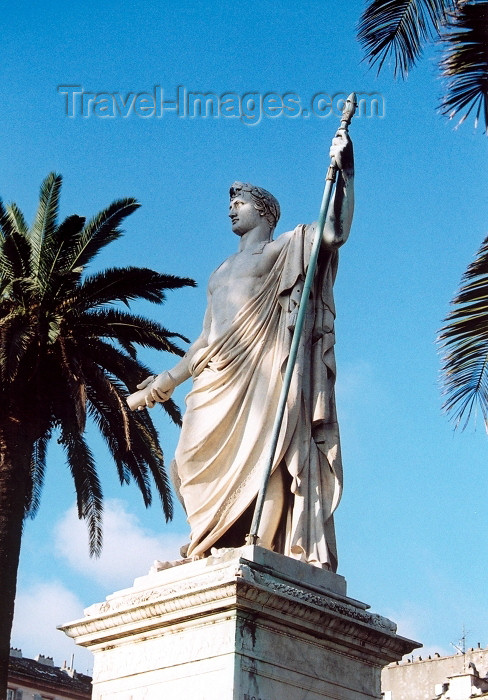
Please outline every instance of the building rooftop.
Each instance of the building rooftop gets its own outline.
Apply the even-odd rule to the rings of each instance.
[[[35,659],[23,658],[19,650],[12,650],[9,662],[9,685],[19,685],[47,690],[53,690],[73,698],[90,698],[92,690],[92,678],[67,667],[62,668],[54,666],[53,658],[40,655]]]

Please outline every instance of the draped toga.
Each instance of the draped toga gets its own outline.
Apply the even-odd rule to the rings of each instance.
[[[173,466],[191,530],[191,540],[186,556],[203,556],[255,501],[269,453],[270,434],[277,407],[301,293],[310,255],[315,226],[300,225],[292,233],[272,268],[263,280],[260,291],[240,309],[228,330],[207,347],[196,351],[190,365],[194,385],[186,399],[186,410]],[[289,488],[280,536],[274,550],[298,559],[337,570],[337,557],[333,518],[342,491],[342,471],[338,428],[335,409],[334,308],[332,289],[337,267],[337,252],[332,250],[321,255],[308,305],[307,313],[272,469],[284,468]]]

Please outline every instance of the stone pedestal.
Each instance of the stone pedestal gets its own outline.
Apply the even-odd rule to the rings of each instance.
[[[103,603],[88,608],[83,619],[65,625],[61,628],[78,643],[94,652],[93,700],[362,700],[380,697],[380,675],[382,667],[418,647],[417,643],[396,635],[396,625],[384,617],[368,612],[366,605],[346,596],[346,583],[342,577],[255,546],[248,546],[234,550],[222,550],[210,558],[173,567],[136,579],[133,587],[113,594]]]

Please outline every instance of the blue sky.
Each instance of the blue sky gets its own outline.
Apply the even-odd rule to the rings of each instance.
[[[263,186],[275,193],[283,208],[278,234],[318,217],[329,144],[338,124],[337,116],[264,116],[254,125],[237,116],[183,117],[168,109],[161,117],[133,109],[128,116],[83,116],[78,108],[70,118],[58,86],[79,85],[87,93],[117,95],[122,99],[162,87],[167,102],[176,99],[178,85],[190,92],[243,95],[294,94],[307,109],[316,94],[380,93],[384,115],[354,118],[351,128],[357,164],[355,219],[351,236],[342,252],[336,288],[337,318],[338,402],[346,486],[336,520],[341,574],[347,578],[349,594],[399,623],[399,632],[425,644],[422,655],[435,651],[450,653],[466,628],[468,646],[488,645],[486,592],[488,443],[482,420],[457,433],[442,413],[436,336],[462,274],[487,233],[487,138],[469,122],[458,128],[435,112],[443,90],[436,71],[437,50],[431,50],[405,83],[395,82],[388,70],[379,78],[365,66],[354,32],[363,3],[334,0],[232,3],[142,0],[131,3],[100,2],[19,3],[9,7],[9,20],[2,28],[0,114],[1,151],[0,194],[5,201],[16,201],[31,221],[42,179],[52,170],[63,173],[62,214],[92,215],[118,197],[135,196],[143,206],[126,221],[126,235],[99,256],[92,269],[131,263],[194,278],[199,288],[170,293],[164,308],[141,304],[136,308],[193,339],[199,334],[205,306],[205,284],[212,270],[237,247],[227,219],[228,187],[236,178]],[[130,584],[158,558],[174,558],[188,531],[181,510],[167,526],[156,504],[146,512],[135,486],[120,488],[109,458],[94,432],[90,431],[106,497],[105,551],[99,561],[88,561],[85,528],[73,516],[74,492],[57,444],[50,451],[48,474],[38,518],[26,523],[12,643],[27,655],[50,654],[59,663],[75,654],[75,666],[82,671],[90,667],[90,656],[54,629],[56,625],[81,616],[83,608]],[[153,413],[169,465],[178,433],[158,407]],[[172,366],[172,357],[147,353],[143,357],[156,371]],[[180,387],[175,397],[182,406],[187,387]]]

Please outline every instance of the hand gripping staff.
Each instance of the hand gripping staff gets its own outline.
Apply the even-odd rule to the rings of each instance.
[[[334,157],[331,161],[326,176],[324,191],[310,258],[300,302],[282,387],[272,431],[269,452],[258,494],[250,532],[246,539],[246,544],[256,545],[258,541],[258,533],[268,484],[270,477],[285,409],[293,372],[295,365],[306,313],[306,309],[316,269],[319,252],[332,194],[338,170]],[[357,106],[355,93],[351,93],[345,103],[342,114],[341,123],[338,131],[347,131]]]

